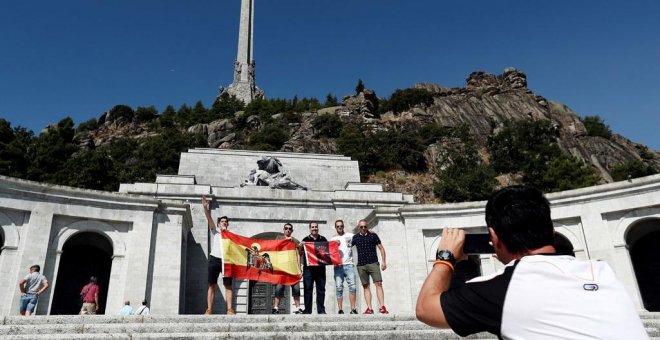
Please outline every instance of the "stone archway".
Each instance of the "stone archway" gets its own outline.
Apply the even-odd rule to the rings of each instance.
[[[650,311],[660,311],[660,283],[660,246],[660,219],[655,218],[653,219],[645,219],[638,222],[629,227],[625,237],[626,243],[628,247],[639,290],[641,295],[644,308]]]
[[[248,286],[248,314],[270,314],[272,310],[275,290],[276,285],[257,281],[249,281]],[[291,290],[289,287],[285,287],[284,296],[281,300],[279,306],[280,313],[287,314],[291,314]],[[265,232],[252,236],[252,238],[266,240],[274,240],[284,235],[278,232]],[[296,245],[300,242],[294,238]]]
[[[104,314],[105,310],[112,263],[113,249],[112,243],[104,235],[94,232],[81,232],[72,236],[64,243],[58,269],[56,282],[50,314],[55,315],[62,314],[67,315],[76,314],[80,311],[79,294],[83,286],[88,283],[91,276],[96,276],[100,287],[99,300],[100,307],[97,314]]]

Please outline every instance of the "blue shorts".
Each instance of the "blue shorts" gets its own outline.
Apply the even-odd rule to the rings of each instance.
[[[38,301],[38,295],[28,293],[21,296],[19,304],[19,310],[20,312],[24,312],[29,311],[30,313],[34,312],[36,305]]]
[[[274,296],[276,297],[283,298],[285,295],[285,288],[286,286],[281,284],[277,284],[279,285],[276,285],[275,292]],[[295,297],[300,297],[300,286],[299,282],[291,286],[292,296]]]

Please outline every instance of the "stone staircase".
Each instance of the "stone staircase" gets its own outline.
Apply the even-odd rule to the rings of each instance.
[[[399,314],[395,315],[239,315],[235,316],[217,315],[212,316],[192,315],[168,316],[38,316],[26,317],[14,316],[2,317],[0,328],[0,339],[195,339],[312,339],[316,340],[331,339],[335,340],[348,339],[463,339],[451,331],[435,329],[421,323],[411,314]],[[650,337],[654,339],[660,339],[660,313],[639,312]],[[479,333],[466,339],[497,339],[491,333]]]

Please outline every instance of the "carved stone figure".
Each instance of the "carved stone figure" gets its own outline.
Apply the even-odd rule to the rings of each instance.
[[[256,62],[253,60],[252,60],[248,67],[248,80],[250,83],[250,84],[254,85],[256,81],[255,76],[255,72]]]
[[[242,65],[240,61],[236,60],[235,63],[234,77],[234,81],[235,83],[240,81],[240,77],[242,70],[241,71]]]
[[[276,158],[269,156],[262,156],[262,158],[257,161],[258,169],[252,169],[246,181],[240,185],[243,186],[268,186],[274,189],[307,190],[307,188],[293,181],[283,170],[282,163]]]

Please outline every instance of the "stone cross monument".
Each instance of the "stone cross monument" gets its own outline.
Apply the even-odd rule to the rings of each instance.
[[[254,0],[241,0],[241,7],[237,58],[234,63],[234,76],[233,83],[227,89],[221,88],[221,94],[225,92],[235,96],[246,104],[250,103],[253,99],[264,96],[263,91],[256,86],[255,79],[255,62],[253,57],[254,27]]]

